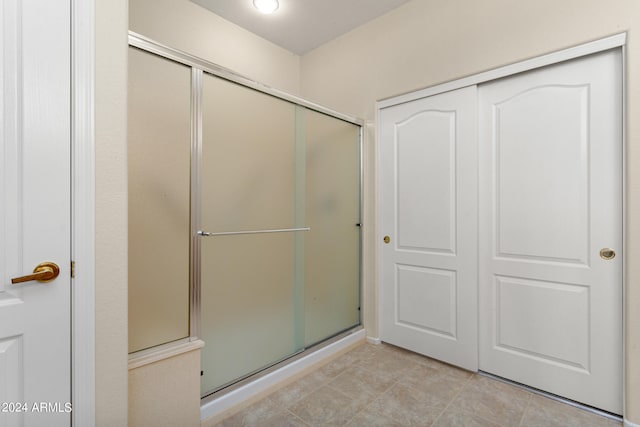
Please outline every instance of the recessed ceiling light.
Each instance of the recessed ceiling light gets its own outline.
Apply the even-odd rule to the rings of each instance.
[[[279,5],[278,0],[253,0],[254,6],[262,13],[266,14],[270,14],[274,12],[278,9]]]

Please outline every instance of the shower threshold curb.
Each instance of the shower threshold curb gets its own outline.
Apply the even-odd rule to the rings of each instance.
[[[201,421],[226,414],[257,397],[261,397],[289,379],[349,347],[359,342],[365,342],[366,333],[364,329],[359,329],[346,336],[277,369],[228,393],[205,402],[201,406]]]

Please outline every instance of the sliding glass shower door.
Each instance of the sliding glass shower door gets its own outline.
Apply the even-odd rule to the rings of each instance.
[[[203,340],[201,388],[202,396],[207,396],[360,324],[360,173],[361,128],[358,120],[262,86],[202,60],[138,36],[130,35],[129,158],[129,351],[142,358],[199,339]]]
[[[295,232],[264,232],[276,229],[295,229],[295,105],[210,75],[205,74],[203,84],[202,203],[202,230],[213,235],[202,237],[201,274],[201,335],[207,345],[203,351],[202,392],[218,388],[296,352],[301,346],[294,333],[297,308],[295,273]]]
[[[206,343],[202,353],[202,394],[207,395],[303,350],[308,346],[359,324],[360,208],[360,127],[308,109],[293,103],[205,73],[202,84],[202,116],[200,270],[200,336]]]
[[[359,163],[360,151],[360,127],[306,108],[304,117],[306,156],[305,222],[313,230],[304,236],[305,345],[309,346],[323,340],[360,322],[360,171]]]

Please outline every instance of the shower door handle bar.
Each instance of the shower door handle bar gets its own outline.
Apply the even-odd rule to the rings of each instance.
[[[216,232],[197,231],[197,234],[204,237],[221,236],[235,235],[256,234],[275,233],[294,232],[305,231],[309,231],[312,229],[309,227],[302,227],[300,228],[276,229],[257,230],[245,231]]]

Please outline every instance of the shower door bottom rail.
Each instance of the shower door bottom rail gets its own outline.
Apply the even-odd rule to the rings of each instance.
[[[224,236],[233,235],[256,234],[273,233],[294,232],[309,231],[312,229],[309,227],[303,227],[299,228],[275,229],[256,230],[242,231],[215,232],[198,231],[197,235],[207,237]]]

